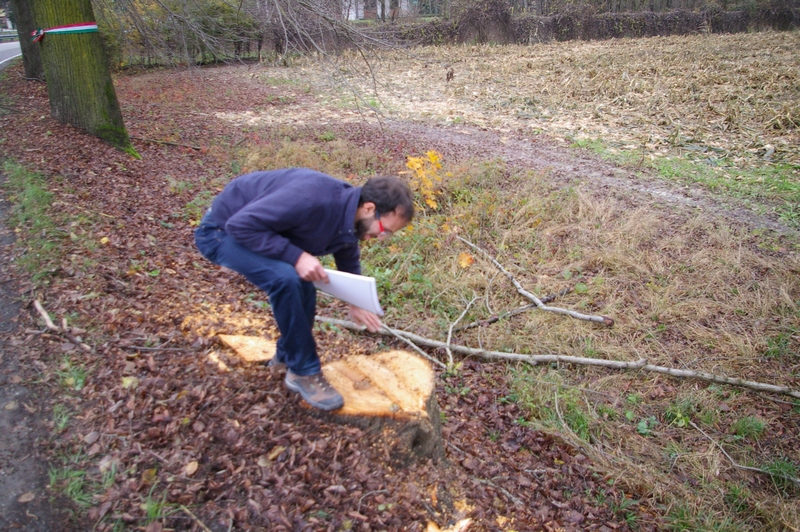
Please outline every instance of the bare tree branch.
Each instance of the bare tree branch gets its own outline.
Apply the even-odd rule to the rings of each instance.
[[[456,238],[483,255],[491,261],[512,283],[519,294],[534,302],[535,305],[541,310],[567,315],[576,319],[601,323],[608,326],[613,326],[614,322],[611,318],[603,316],[591,315],[587,315],[566,309],[546,306],[543,302],[530,292],[526,291],[510,272],[509,272],[496,260],[485,251],[471,242],[457,235]]]
[[[529,363],[533,365],[553,362],[611,368],[621,370],[637,370],[646,371],[669,375],[674,377],[695,379],[751,389],[756,391],[786,395],[800,399],[800,390],[787,387],[692,370],[685,370],[649,364],[646,359],[640,359],[636,361],[620,361],[550,354],[536,355],[490,351],[462,346],[450,345],[451,350],[461,354],[492,360],[505,360]],[[412,341],[416,344],[434,348],[446,349],[447,343],[430,339],[402,330],[393,329],[379,334],[398,336]],[[314,319],[321,322],[333,324],[355,331],[364,332],[364,328],[348,321],[318,316]]]

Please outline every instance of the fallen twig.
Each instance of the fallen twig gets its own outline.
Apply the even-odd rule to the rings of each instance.
[[[496,314],[486,319],[473,322],[465,326],[453,329],[454,332],[459,332],[477,327],[486,326],[497,322],[501,320],[515,316],[533,308],[537,308],[536,303],[530,303],[530,304],[515,308],[498,315]],[[557,293],[549,295],[540,299],[541,303],[548,303],[559,297],[563,296],[572,291],[572,288],[565,288]]]
[[[612,368],[620,370],[641,370],[664,374],[682,378],[689,378],[742,387],[758,391],[786,395],[800,399],[800,390],[793,389],[788,387],[735,378],[693,370],[685,370],[649,364],[645,358],[634,361],[620,361],[552,354],[536,355],[490,351],[463,346],[451,345],[453,351],[469,356],[474,356],[486,359],[507,360],[529,363],[535,365],[541,363],[550,363],[554,362]],[[387,333],[381,329],[380,334],[390,334],[428,347],[446,349],[447,343],[426,338],[409,332],[393,329]],[[360,332],[366,329],[349,321],[317,316],[315,320],[336,325]],[[436,360],[426,355],[429,360]],[[441,362],[435,361],[441,366]]]
[[[196,524],[206,532],[213,532],[203,523],[184,505],[180,505],[180,509],[186,513],[190,518],[194,520]]]
[[[454,326],[458,324],[468,312],[472,305],[477,299],[475,296],[467,305],[464,310],[455,322],[451,323],[448,332],[447,340],[446,345],[446,349],[448,356],[448,367],[452,368],[454,364],[453,357],[450,347],[452,336]]]
[[[184,147],[199,151],[203,149],[201,147],[184,144],[167,141],[162,140],[145,138],[141,137],[131,136],[130,138],[135,140],[139,140],[145,142],[161,144],[180,147]]]
[[[717,447],[731,463],[735,468],[759,473],[771,476],[776,476],[795,483],[800,488],[800,479],[793,477],[771,472],[758,468],[740,464],[733,459],[722,446],[722,445],[708,435],[693,422],[689,421],[690,425],[697,430]]]
[[[397,331],[388,327],[384,324],[382,331],[387,331],[391,335],[403,341],[412,347],[417,353],[437,365],[443,368],[447,368],[447,366],[442,362],[428,355],[409,339],[404,337],[397,333]],[[353,325],[357,330],[360,326],[362,331],[367,329],[352,322],[346,322]],[[324,319],[319,321],[325,321]]]
[[[606,316],[590,315],[583,314],[563,308],[546,306],[542,301],[533,294],[525,290],[512,274],[505,269],[498,261],[489,255],[486,251],[456,234],[456,238],[486,257],[511,281],[519,294],[532,301],[541,310],[567,315],[576,319],[601,323],[608,326],[613,326],[614,320]]]
[[[64,327],[59,327],[55,325],[49,315],[38,300],[34,300],[34,306],[45,322],[47,328],[67,338],[72,343],[86,351],[91,351],[91,347],[84,343],[74,336],[66,325],[66,320],[63,321]]]

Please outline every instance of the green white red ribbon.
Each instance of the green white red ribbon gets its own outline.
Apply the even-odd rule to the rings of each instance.
[[[77,23],[54,27],[45,30],[41,29],[38,29],[32,32],[31,37],[34,42],[39,42],[44,38],[45,34],[73,34],[98,32],[98,27],[96,23],[92,22],[85,22],[83,23]]]

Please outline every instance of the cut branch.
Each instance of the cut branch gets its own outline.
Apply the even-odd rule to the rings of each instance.
[[[532,301],[540,310],[567,315],[576,319],[601,323],[608,326],[613,326],[614,320],[608,317],[593,315],[587,315],[566,309],[546,306],[542,301],[533,294],[525,290],[512,274],[508,271],[495,259],[489,255],[486,251],[456,234],[456,238],[483,255],[491,261],[512,283],[520,295]]]
[[[640,359],[636,361],[619,361],[551,354],[535,355],[490,351],[463,346],[449,345],[450,349],[464,355],[493,360],[508,360],[528,363],[534,365],[542,363],[563,363],[611,368],[621,370],[640,370],[669,375],[674,377],[695,379],[751,389],[756,391],[786,395],[800,399],[800,391],[792,388],[692,370],[685,370],[649,364],[646,359]],[[447,343],[427,338],[405,331],[387,328],[386,333],[381,329],[380,334],[397,336],[427,347],[445,349],[449,347]],[[317,316],[316,320],[324,323],[328,323],[359,332],[364,331],[365,328],[348,321]]]
[[[66,321],[64,321],[64,328],[56,326],[46,311],[38,300],[34,300],[33,304],[35,308],[45,322],[47,328],[67,338],[72,343],[87,352],[91,351],[91,347],[81,341],[76,337],[74,335],[66,325]]]
[[[501,320],[509,318],[522,313],[533,308],[537,308],[536,303],[530,303],[530,304],[515,308],[498,315],[496,314],[486,319],[473,322],[465,326],[453,329],[453,332],[459,332],[478,327],[488,326]],[[565,288],[557,293],[549,295],[541,299],[541,303],[547,303],[554,300],[558,297],[563,296],[572,291],[572,288]]]
[[[743,470],[755,472],[771,476],[776,476],[792,482],[800,488],[800,479],[793,477],[767,471],[759,468],[743,465],[736,462],[722,446],[722,445],[708,435],[693,422],[689,421],[690,425],[697,430],[717,447],[725,456],[729,460],[733,467]]]
[[[145,142],[152,143],[174,146],[179,147],[184,147],[192,149],[197,151],[201,151],[202,149],[201,147],[184,144],[167,141],[163,140],[144,138],[142,137],[132,136],[129,138]]]

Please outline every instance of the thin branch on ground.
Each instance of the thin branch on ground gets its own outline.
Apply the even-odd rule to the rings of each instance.
[[[620,361],[552,354],[536,355],[490,351],[463,346],[451,345],[452,350],[461,354],[492,360],[505,360],[528,363],[534,365],[544,363],[561,363],[603,367],[621,370],[640,370],[669,375],[674,377],[695,379],[751,389],[756,391],[786,395],[800,399],[800,391],[792,388],[692,370],[685,370],[649,364],[645,358],[634,361]],[[433,348],[446,349],[447,343],[427,338],[405,331],[394,329],[388,333],[401,339],[413,342],[415,346],[420,345]],[[363,332],[365,328],[349,321],[317,316],[316,320],[324,323],[328,323],[356,331]],[[434,361],[429,355],[424,355],[428,359]],[[441,362],[435,361],[438,365],[443,366]],[[382,330],[380,334],[388,334]]]
[[[202,147],[195,146],[156,139],[152,139],[134,136],[130,136],[131,139],[150,143],[161,144],[179,147],[184,147],[192,149],[198,151],[202,150]]]
[[[64,328],[56,326],[45,309],[38,300],[34,300],[33,304],[35,308],[45,322],[47,328],[68,339],[72,343],[85,351],[90,352],[92,347],[82,342],[76,337],[74,335],[66,325],[66,321],[64,321]]]
[[[495,259],[489,255],[486,251],[460,236],[456,235],[456,238],[483,255],[491,261],[512,283],[520,295],[532,301],[540,310],[567,315],[573,318],[588,321],[599,323],[609,326],[613,326],[614,320],[605,316],[591,315],[587,315],[558,307],[551,307],[547,306],[538,298],[533,294],[525,290],[512,274],[508,271]]]
[[[444,369],[448,368],[444,363],[426,353],[409,339],[402,336],[394,329],[389,328],[384,324],[382,331],[385,330],[391,335],[401,340],[406,343],[411,347],[419,354],[428,360]],[[352,322],[344,322],[352,325],[355,329],[363,332],[367,328],[357,325]],[[319,316],[315,318],[319,321],[326,322],[326,319],[322,319]],[[337,322],[342,320],[334,320],[327,323]],[[345,326],[339,323],[335,323],[338,324]]]
[[[184,505],[180,505],[180,509],[188,515],[203,531],[208,532],[213,532],[203,523]]]
[[[722,446],[722,445],[711,437],[693,422],[689,421],[690,425],[697,430],[717,447],[725,456],[735,468],[759,473],[767,475],[771,477],[774,476],[779,477],[792,482],[800,488],[800,479],[793,477],[787,476],[777,473],[773,473],[760,468],[753,467],[740,464],[733,459]]]
[[[475,296],[467,305],[463,312],[461,314],[456,320],[456,321],[450,324],[448,332],[447,340],[446,344],[447,344],[446,350],[448,355],[448,367],[451,368],[453,367],[454,363],[452,352],[450,348],[454,326],[458,324],[463,318],[467,313],[471,307],[478,298]]]
[[[533,308],[537,308],[536,303],[530,303],[530,304],[515,308],[498,315],[496,314],[486,319],[473,322],[465,326],[453,329],[454,332],[459,332],[478,327],[483,327],[514,316],[522,313]],[[556,294],[552,294],[540,299],[541,303],[548,303],[554,300],[558,297],[561,297],[572,291],[572,287],[561,290]]]

